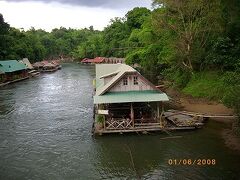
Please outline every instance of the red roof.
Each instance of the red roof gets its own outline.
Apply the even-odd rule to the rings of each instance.
[[[102,63],[104,61],[105,57],[96,57],[93,59],[84,58],[81,62],[84,63]]]
[[[84,63],[92,63],[93,61],[93,59],[84,58],[81,62]]]
[[[85,58],[80,61],[82,62],[88,62],[89,59],[87,58]]]
[[[93,59],[93,63],[102,63],[104,61],[105,57],[96,57]]]
[[[49,63],[48,61],[45,60],[43,61],[40,62],[45,65]]]

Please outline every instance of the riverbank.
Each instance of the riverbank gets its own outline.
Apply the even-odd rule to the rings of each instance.
[[[240,154],[240,137],[233,133],[234,132],[230,129],[224,129],[222,132],[222,137],[224,140],[226,146],[233,150],[235,150],[239,152]]]
[[[171,101],[168,105],[169,107],[178,109],[186,111],[202,113],[213,114],[226,114],[230,115],[234,114],[233,110],[229,108],[228,108],[221,103],[216,101],[209,100],[205,98],[196,98],[189,95],[186,95],[172,88],[168,88],[164,91],[171,97]],[[226,146],[231,149],[234,150],[238,151],[240,154],[240,137],[233,133],[232,129],[231,128],[234,121],[234,119],[216,118],[211,118],[210,120],[219,122],[220,123],[225,123],[229,124],[229,128],[227,129],[223,129],[220,135],[224,141]]]

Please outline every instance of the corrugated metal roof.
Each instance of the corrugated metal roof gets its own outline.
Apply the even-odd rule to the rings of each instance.
[[[94,96],[94,104],[99,104],[116,103],[120,103],[139,102],[152,102],[167,101],[169,100],[166,94],[164,93],[160,93],[159,91],[147,90],[145,91],[135,91],[117,92],[109,92],[103,95],[99,96]]]
[[[119,73],[119,71],[117,71],[115,72],[101,76],[100,79],[108,77],[113,76]]]
[[[1,71],[5,73],[13,72],[21,70],[23,70],[27,69],[27,66],[21,63],[16,60],[8,60],[4,61],[0,61],[0,71]]]
[[[22,63],[26,65],[28,69],[33,69],[33,67],[29,60],[27,59],[29,58],[24,58],[18,62]]]
[[[120,66],[120,64],[96,64],[96,89],[97,87],[96,91],[97,90],[104,85],[104,79],[101,79],[101,77],[107,74],[109,74],[117,71],[117,70]]]
[[[98,84],[97,82],[96,95],[100,95],[104,93],[109,87],[126,73],[129,72],[137,72],[136,70],[129,66],[124,64],[101,64],[96,66],[96,81],[98,81],[105,75],[112,74],[116,72],[119,72],[116,75],[111,81],[104,85],[104,83],[102,80],[100,85],[100,83]],[[101,71],[101,73],[98,72]]]

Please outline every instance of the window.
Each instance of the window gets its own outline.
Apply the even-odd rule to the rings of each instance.
[[[133,81],[134,79],[134,85],[138,85],[138,77],[136,76],[135,75]]]
[[[123,79],[123,85],[128,85],[128,78],[126,77],[124,78]]]

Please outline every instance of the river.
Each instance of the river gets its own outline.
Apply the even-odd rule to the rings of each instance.
[[[94,76],[94,66],[89,66],[71,63],[66,63],[61,70],[54,73],[46,74],[0,88],[0,179],[6,180],[11,179],[49,179],[53,180],[70,179],[174,179],[192,179],[196,180],[215,179],[240,179],[240,155],[224,146],[224,142],[220,135],[221,130],[227,126],[210,120],[203,129],[195,131],[181,132],[174,133],[174,136],[183,136],[182,138],[170,139],[162,139],[168,135],[161,133],[153,133],[146,135],[128,134],[118,135],[107,135],[99,137],[92,137],[91,133],[93,112],[92,83]],[[215,159],[216,165],[168,165],[169,159],[198,159]]]

